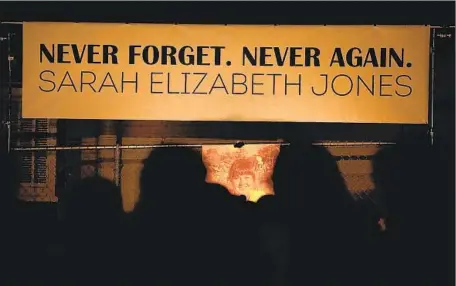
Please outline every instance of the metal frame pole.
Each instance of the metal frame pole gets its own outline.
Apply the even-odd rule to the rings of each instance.
[[[159,144],[137,145],[122,145],[118,144],[116,145],[94,146],[95,145],[87,146],[57,146],[35,147],[20,147],[12,148],[13,151],[46,151],[50,152],[54,151],[75,150],[106,150],[139,149],[184,147],[191,148],[200,148],[204,146],[217,145],[235,145],[232,143],[208,143],[206,144]],[[346,147],[376,146],[393,145],[397,144],[393,142],[320,142],[311,144],[317,146]],[[249,142],[242,145],[273,144],[277,144],[281,146],[288,146],[292,145],[291,143],[277,142]],[[243,143],[241,142],[237,142],[236,144]]]
[[[456,26],[454,25],[411,25],[414,26],[430,26],[430,28],[453,28]],[[0,24],[22,25],[23,25],[24,22],[18,21],[0,21]],[[389,26],[387,25],[382,25],[370,24],[370,26],[380,26],[378,27],[385,26]],[[67,21],[63,23],[76,23],[78,22],[72,21]],[[130,23],[122,22],[118,22],[118,24],[122,24],[123,23],[128,24]],[[280,24],[270,24],[272,25],[281,26]],[[318,26],[326,26],[325,24],[321,24]],[[179,23],[174,23],[175,25],[179,25]],[[148,24],[154,24],[152,23],[145,23]],[[226,24],[229,25],[235,25],[233,24]]]
[[[116,186],[120,187],[121,186],[122,174],[123,163],[122,162],[122,152],[121,145],[122,147],[123,129],[123,122],[121,121],[115,121],[116,146],[115,152],[115,175],[114,173],[115,178],[115,182]]]
[[[0,132],[1,132],[0,136],[2,136],[4,129],[2,128],[6,127],[6,116],[7,110],[6,105],[7,105],[3,87],[4,80],[0,75],[0,109],[1,107],[0,114]],[[3,58],[4,54],[3,46],[0,46],[0,64],[4,63],[3,62]],[[4,41],[7,41],[9,39],[6,37],[2,37],[0,34],[0,43]],[[0,137],[2,140],[4,139]],[[1,149],[0,152],[2,151]]]
[[[8,55],[8,91],[7,112],[7,119],[6,123],[7,127],[7,152],[10,153],[11,151],[11,123],[12,95],[12,62],[14,58],[11,53],[11,40],[13,33],[8,33],[7,53]]]
[[[114,174],[114,178],[115,184],[118,188],[120,185],[120,155],[121,153],[120,144],[116,144],[115,149],[115,161]]]
[[[434,112],[435,90],[435,45],[436,31],[435,27],[432,31],[431,53],[431,79],[430,86],[431,84],[430,93],[430,103],[429,128],[430,142],[432,147],[434,144],[435,137],[434,126]]]

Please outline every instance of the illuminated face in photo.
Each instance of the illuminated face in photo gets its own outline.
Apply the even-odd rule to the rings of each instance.
[[[233,163],[230,169],[229,176],[229,180],[232,186],[232,189],[235,195],[244,195],[249,198],[249,193],[257,188],[256,178],[254,173],[255,167],[254,161],[247,159],[239,159]]]

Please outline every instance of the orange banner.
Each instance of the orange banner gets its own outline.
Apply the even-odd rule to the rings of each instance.
[[[23,118],[34,118],[205,121],[265,121],[298,122],[395,123],[426,124],[428,119],[429,51],[430,27],[420,26],[253,26],[129,24],[72,23],[24,23],[23,49]]]

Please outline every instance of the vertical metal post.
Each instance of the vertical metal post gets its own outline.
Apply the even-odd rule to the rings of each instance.
[[[0,137],[2,140],[8,138],[2,138],[3,133],[4,129],[3,130],[4,126],[6,131],[6,110],[7,112],[6,105],[6,96],[4,95],[3,82],[4,84],[4,79],[0,74],[0,109],[1,107],[0,114],[1,125],[0,128]],[[0,46],[0,65],[2,64],[3,60],[4,53],[3,49],[3,45]],[[0,37],[0,45],[3,41],[7,41],[9,39],[6,37],[1,37],[1,34]],[[5,143],[0,141],[0,145],[3,149],[3,146],[1,146],[1,143]],[[5,81],[6,83],[6,78]],[[2,151],[1,149],[0,152]]]
[[[12,33],[8,33],[7,51],[8,57],[8,92],[7,113],[7,119],[6,123],[7,127],[7,152],[10,153],[11,149],[11,120],[12,98],[12,62],[14,58],[11,53],[11,39],[13,34]]]
[[[115,185],[119,187],[120,185],[120,175],[121,171],[120,164],[120,144],[117,143],[116,145],[115,152],[115,158],[114,177]]]
[[[429,126],[429,130],[430,140],[431,146],[434,145],[434,135],[435,137],[434,128],[434,103],[435,97],[434,99],[435,93],[435,45],[436,31],[435,27],[432,31],[431,53],[431,80],[430,85],[431,83],[430,96],[430,109]]]

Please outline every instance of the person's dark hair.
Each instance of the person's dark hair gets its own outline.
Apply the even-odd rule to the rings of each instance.
[[[205,183],[206,171],[201,154],[195,150],[187,147],[160,147],[152,150],[149,155],[144,161],[142,170],[140,176],[140,189],[141,189],[138,206],[145,204],[159,204],[164,200],[173,200],[179,198],[179,202],[187,199],[193,199],[199,194],[189,190],[189,186],[201,186]]]

